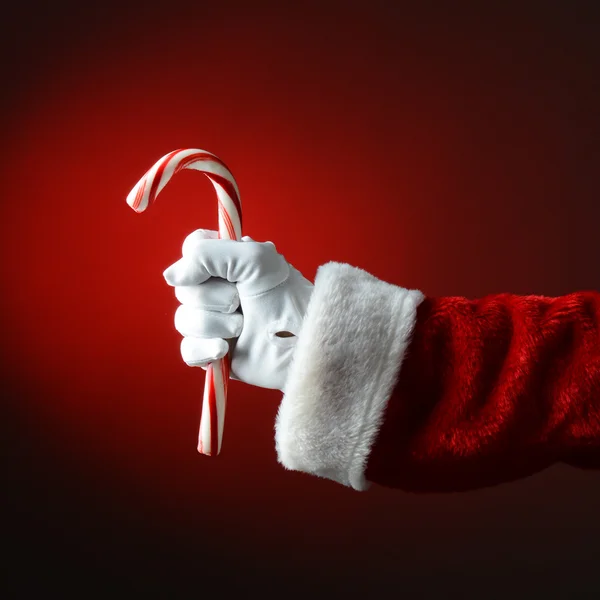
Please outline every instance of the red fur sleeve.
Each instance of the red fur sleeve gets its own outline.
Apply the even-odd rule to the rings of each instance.
[[[395,389],[386,409],[385,418],[370,456],[366,476],[372,482],[413,491],[459,491],[488,486],[526,476],[562,460],[579,467],[600,468],[600,292],[582,292],[555,298],[532,296],[496,295],[477,300],[458,298],[425,299],[418,309],[416,326]]]

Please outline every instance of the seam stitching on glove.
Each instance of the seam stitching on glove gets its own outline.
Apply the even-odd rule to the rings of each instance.
[[[268,290],[260,292],[255,294],[244,296],[240,295],[240,299],[244,298],[245,299],[256,298],[266,294],[275,290],[283,285],[289,281],[290,277],[290,271],[288,271],[288,273],[286,277],[283,281],[272,288]]]

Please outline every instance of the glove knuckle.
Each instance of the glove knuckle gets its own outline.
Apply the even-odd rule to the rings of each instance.
[[[249,242],[245,247],[245,251],[247,259],[252,262],[256,261],[260,261],[260,260],[264,255],[264,251],[260,243],[254,242]]]

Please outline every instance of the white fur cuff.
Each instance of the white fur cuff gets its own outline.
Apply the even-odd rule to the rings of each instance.
[[[327,478],[358,490],[369,489],[365,474],[368,457],[382,422],[385,409],[394,387],[416,320],[416,309],[424,297],[421,292],[402,288],[379,280],[363,270],[344,264],[331,262],[319,268],[313,292],[285,387],[285,394],[279,409],[276,424],[276,446],[279,462],[287,468]]]

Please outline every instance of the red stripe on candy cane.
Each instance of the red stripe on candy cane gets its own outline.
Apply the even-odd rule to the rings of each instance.
[[[232,201],[236,209],[240,224],[240,228],[242,225],[242,215],[241,204],[236,191],[235,186],[226,179],[220,176],[211,173],[209,177],[221,186]]]
[[[175,172],[187,168],[192,164],[196,162],[207,161],[213,162],[222,166],[225,166],[221,160],[217,157],[211,154],[203,152],[197,152],[199,153],[194,153],[182,159]]]
[[[219,201],[219,214],[222,220],[222,221],[226,228],[230,239],[234,240],[237,239],[235,228],[227,211],[225,207]]]
[[[136,195],[135,200],[133,207],[136,210],[139,206],[143,197],[146,187],[146,180],[143,180],[139,186],[138,191]]]
[[[224,382],[225,396],[225,401],[227,397],[228,382],[229,380],[230,364],[229,359],[226,357],[221,363],[223,382]]]
[[[228,233],[228,238],[234,240],[236,239],[236,236],[234,228],[230,218],[226,210],[221,203],[219,203],[218,210],[223,222],[224,223]]]
[[[208,381],[206,384],[208,387],[208,396],[209,414],[211,435],[210,444],[210,454],[216,456],[219,452],[219,441],[218,412],[216,398],[216,393],[214,375],[214,367],[207,369],[207,375]]]
[[[167,166],[171,160],[179,151],[174,151],[162,159],[161,163],[157,170],[155,175],[152,181],[152,185],[150,189],[149,198],[149,204],[154,202],[157,195],[157,191],[161,181],[164,172]]]

